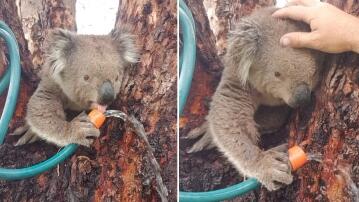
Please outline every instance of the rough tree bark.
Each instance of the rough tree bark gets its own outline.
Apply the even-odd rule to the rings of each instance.
[[[75,0],[55,0],[57,1],[49,0],[17,0],[16,2],[18,10],[18,14],[20,18],[25,37],[30,52],[32,56],[33,72],[38,72],[41,68],[44,61],[43,56],[44,53],[43,46],[44,39],[46,36],[48,29],[58,28],[62,28],[67,29],[72,31],[76,31],[75,14]]]
[[[165,184],[169,190],[169,200],[174,201],[176,197],[176,85],[176,4],[172,1],[157,1],[153,2],[141,1],[120,1],[119,11],[115,28],[119,28],[121,23],[127,24],[138,37],[138,45],[142,51],[142,60],[129,73],[125,87],[116,101],[110,108],[122,110],[133,115],[143,123],[150,142],[154,149],[156,158],[160,164]],[[80,147],[72,157],[57,167],[38,176],[20,181],[9,182],[0,180],[0,201],[6,201],[159,201],[155,187],[156,185],[145,157],[146,150],[142,141],[124,127],[122,122],[110,118],[102,128],[102,135],[95,142],[91,148]],[[22,124],[27,102],[39,80],[37,74],[43,62],[43,41],[48,29],[59,27],[76,31],[74,16],[75,1],[66,0],[16,1],[20,11],[16,9],[15,1],[0,0],[0,19],[6,22],[15,33],[20,47],[22,64],[22,74],[21,89],[19,99],[14,117],[9,127],[10,131]],[[0,167],[24,167],[47,159],[58,151],[57,147],[41,142],[18,147],[11,146],[17,140],[12,137],[7,137],[5,143],[0,146]],[[5,70],[4,45],[0,43],[0,74]],[[5,95],[0,97],[0,106],[4,105]]]
[[[359,184],[359,84],[359,62],[357,54],[348,53],[337,55],[331,55],[326,58],[326,69],[321,83],[316,93],[316,99],[310,107],[294,111],[287,125],[280,131],[272,136],[263,137],[262,144],[264,148],[277,144],[284,141],[288,141],[290,145],[299,144],[309,153],[322,155],[321,163],[312,161],[295,173],[295,181],[289,186],[275,192],[268,192],[263,187],[242,197],[238,197],[232,201],[246,201],[250,200],[265,201],[355,201],[354,191]],[[205,10],[198,12],[198,7],[203,7],[201,2],[189,0],[188,4],[194,14],[197,27],[206,27],[210,22],[212,30],[205,34],[196,33],[199,38],[197,64],[191,91],[184,115],[180,120],[180,137],[200,124],[207,113],[209,100],[219,80],[218,72],[212,70],[218,68],[219,60],[208,60],[200,55],[216,54],[214,53],[224,54],[226,46],[223,42],[223,38],[236,20],[250,13],[255,9],[267,5],[271,5],[274,1],[256,1],[252,0],[224,1],[205,0],[205,4],[209,17],[208,19],[203,17]],[[205,191],[226,187],[239,182],[243,179],[235,172],[235,169],[215,150],[188,155],[184,152],[192,143],[181,139],[180,148],[180,190]],[[359,15],[358,4],[350,0],[344,1],[332,0],[328,2],[354,15]],[[207,48],[201,51],[203,36],[214,36],[216,40]],[[220,14],[223,4],[226,12]]]
[[[135,115],[144,125],[151,144],[155,150],[155,155],[163,170],[162,174],[164,178],[165,183],[169,189],[169,201],[175,201],[177,196],[176,192],[177,182],[177,168],[176,164],[177,160],[177,139],[176,135],[177,121],[177,109],[176,105],[177,91],[177,56],[177,28],[176,5],[176,1],[147,1],[143,0],[139,1],[122,0],[120,4],[115,29],[120,28],[123,26],[130,28],[137,37],[137,41],[141,51],[141,61],[133,71],[131,71],[126,84],[114,106],[129,114]],[[158,199],[155,190],[147,184],[148,178],[153,176],[148,176],[148,166],[141,160],[145,152],[144,147],[139,145],[138,138],[130,133],[126,132],[116,148],[119,152],[113,157],[117,157],[120,163],[113,165],[116,161],[106,161],[112,156],[106,155],[110,148],[100,146],[99,153],[103,153],[102,161],[117,171],[115,176],[121,176],[123,186],[122,186],[118,195],[122,201],[139,201],[146,200],[157,201]],[[110,127],[104,132],[112,134],[116,132],[116,126],[115,128]],[[100,174],[100,179],[108,175],[103,168]],[[108,188],[104,187],[96,192],[96,198],[100,191],[107,191]],[[116,190],[116,182],[109,186]],[[154,181],[150,184],[154,185]]]
[[[233,29],[233,25],[242,17],[250,14],[253,9],[258,8],[269,5],[274,5],[275,0],[266,0],[252,1],[230,0],[204,0],[203,4],[206,10],[211,29],[216,39],[216,46],[218,55],[222,56],[226,51],[226,40],[228,31]]]

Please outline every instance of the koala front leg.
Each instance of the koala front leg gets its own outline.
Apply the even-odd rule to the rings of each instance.
[[[91,123],[88,117],[84,112],[76,117],[70,122],[66,121],[66,116],[63,107],[63,102],[61,98],[61,91],[56,85],[50,82],[42,81],[32,97],[30,99],[28,106],[26,120],[31,130],[41,138],[60,146],[65,146],[71,143],[74,143],[86,146],[90,146],[93,140],[93,137],[98,137],[100,133],[98,129]]]
[[[213,98],[208,118],[209,126],[214,142],[217,146],[237,169],[240,172],[245,176],[253,177],[257,179],[269,190],[275,190],[279,188],[281,184],[290,184],[292,180],[291,170],[286,150],[275,148],[263,152],[257,145],[257,141],[259,137],[257,126],[254,120],[254,113],[258,107],[248,90],[243,89],[238,83],[221,82]]]

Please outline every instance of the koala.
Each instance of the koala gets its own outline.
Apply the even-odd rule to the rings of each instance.
[[[98,129],[91,123],[85,111],[95,108],[105,109],[116,97],[120,90],[126,69],[130,65],[137,62],[139,55],[134,43],[133,36],[124,31],[114,31],[109,35],[100,36],[90,35],[78,35],[72,32],[60,29],[56,29],[50,33],[46,43],[45,62],[41,74],[41,80],[36,90],[30,99],[27,106],[26,123],[25,127],[18,128],[13,134],[18,135],[25,133],[18,141],[15,145],[21,145],[29,142],[33,142],[40,138],[45,140],[58,146],[63,146],[73,143],[86,146],[90,146],[94,138],[98,137],[100,133]],[[72,120],[68,120],[68,111],[82,112]]]
[[[256,11],[251,15],[240,20],[234,30],[229,34],[227,52],[224,59],[225,67],[219,84],[212,98],[209,112],[203,125],[191,131],[186,137],[190,138],[203,137],[193,145],[189,152],[193,152],[216,147],[223,153],[239,172],[246,176],[255,178],[270,191],[276,190],[284,184],[290,184],[293,179],[288,157],[286,144],[275,147],[265,151],[258,147],[258,142],[261,133],[272,132],[279,129],[287,120],[290,109],[305,105],[310,102],[312,93],[320,78],[319,76],[322,68],[323,54],[317,51],[306,49],[295,49],[287,47],[281,47],[279,42],[281,36],[289,32],[300,32],[311,31],[306,24],[286,19],[275,19],[271,15],[277,8],[266,8]]]

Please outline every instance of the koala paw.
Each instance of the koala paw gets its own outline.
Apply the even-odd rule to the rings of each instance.
[[[269,150],[265,151],[263,156],[258,162],[257,168],[260,172],[257,178],[269,191],[273,191],[278,189],[285,185],[291,184],[293,180],[293,177],[291,173],[291,168],[288,155],[286,152],[286,145],[282,145],[277,147],[276,147]]]
[[[86,113],[82,112],[70,122],[70,131],[71,143],[74,143],[89,147],[92,143],[94,139],[95,138],[99,137],[100,133],[99,129],[96,128],[91,122]]]

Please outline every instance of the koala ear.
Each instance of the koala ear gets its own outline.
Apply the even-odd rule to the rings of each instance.
[[[117,49],[124,60],[126,64],[126,65],[135,63],[139,62],[139,53],[138,49],[135,44],[135,39],[134,35],[130,34],[126,29],[123,29],[119,30],[113,30],[110,34],[112,38],[115,42]]]
[[[46,51],[47,49],[46,57],[46,61],[48,64],[49,70],[51,74],[58,74],[65,68],[67,60],[73,50],[74,50],[75,46],[74,39],[75,41],[76,34],[72,32],[66,30],[60,29],[55,29],[51,31],[50,30],[46,43]]]
[[[242,84],[242,85],[246,85],[251,67],[255,58],[260,42],[260,33],[259,26],[254,23],[256,22],[246,19],[242,19],[239,23],[236,29],[230,33],[228,41],[228,49],[225,58],[226,65],[228,65],[235,69],[238,76]]]

